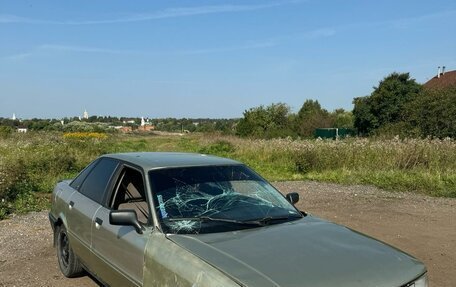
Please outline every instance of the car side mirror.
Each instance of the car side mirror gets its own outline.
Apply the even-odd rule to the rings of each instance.
[[[292,192],[287,194],[286,193],[286,198],[292,205],[293,203],[293,205],[299,201],[299,194],[296,192]]]
[[[123,210],[119,210],[111,211],[109,215],[109,222],[111,225],[132,226],[134,227],[137,233],[141,234],[143,233],[141,225],[138,220],[135,210],[129,209],[125,209]]]

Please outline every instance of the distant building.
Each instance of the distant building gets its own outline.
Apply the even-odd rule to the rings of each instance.
[[[17,128],[17,132],[20,133],[27,133],[28,131],[28,129],[26,128]]]
[[[146,125],[138,127],[138,129],[137,130],[141,132],[144,132],[151,131],[155,130],[155,126],[153,125]]]
[[[456,70],[445,72],[445,66],[441,67],[438,67],[438,71],[436,76],[435,76],[424,84],[423,87],[426,89],[444,89],[452,86],[456,87]]]
[[[141,116],[141,125],[140,123],[141,127],[144,127],[146,123],[143,116],[142,118]]]
[[[83,114],[83,119],[88,119],[89,117],[87,110],[85,110]]]
[[[119,131],[123,133],[127,133],[132,132],[132,127],[130,126],[120,126],[122,127],[118,128]]]
[[[16,116],[14,112],[11,119],[13,120],[16,120]]]

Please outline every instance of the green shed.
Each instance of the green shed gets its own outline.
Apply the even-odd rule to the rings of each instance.
[[[356,136],[356,132],[354,129],[342,128],[317,128],[314,133],[315,137],[317,138],[330,139],[343,138]]]

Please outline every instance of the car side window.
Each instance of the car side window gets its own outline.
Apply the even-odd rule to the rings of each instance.
[[[101,203],[103,199],[104,193],[111,178],[113,174],[117,167],[118,163],[116,160],[108,158],[102,158],[97,164],[90,172],[85,179],[82,184],[80,191],[82,194],[99,203]]]
[[[110,204],[110,209],[115,210],[130,209],[135,210],[138,217],[138,221],[143,224],[147,224],[149,219],[149,209],[145,192],[145,188],[142,173],[134,169],[127,167],[125,167],[120,174],[119,178],[114,188],[114,190]]]
[[[95,160],[78,174],[78,175],[70,184],[71,187],[77,190],[79,190],[83,182],[87,176],[93,168],[98,162],[98,160]]]

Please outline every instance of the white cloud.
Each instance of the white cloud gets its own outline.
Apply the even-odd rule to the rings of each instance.
[[[408,28],[420,23],[433,22],[437,23],[443,21],[452,21],[456,14],[456,10],[448,10],[442,11],[421,15],[392,19],[377,21],[358,22],[347,24],[337,26],[337,30],[348,30],[361,27],[364,28],[375,28],[379,27],[396,28]]]
[[[236,46],[219,47],[188,50],[182,50],[158,52],[151,51],[131,50],[124,50],[104,48],[83,46],[79,46],[55,44],[44,44],[36,47],[29,52],[25,53],[20,53],[3,57],[3,59],[10,60],[23,60],[41,52],[42,53],[46,51],[59,52],[82,53],[114,54],[123,55],[143,55],[147,56],[174,55],[190,55],[205,54],[229,52],[241,50],[258,49],[273,47],[277,45],[277,43],[270,41],[265,42],[254,42]]]
[[[335,29],[331,28],[321,28],[323,29],[318,29],[304,33],[304,36],[307,38],[312,38],[310,39],[316,38],[329,37],[335,35],[336,33]]]
[[[258,49],[267,48],[277,46],[277,43],[276,43],[272,41],[268,41],[266,42],[262,42],[248,43],[244,45],[232,46],[223,47],[215,48],[199,49],[191,50],[177,51],[173,53],[185,55],[200,54],[207,54],[214,53],[227,52],[243,50]]]
[[[12,23],[35,24],[75,25],[84,25],[107,24],[139,22],[156,20],[170,18],[185,17],[209,14],[224,13],[230,13],[252,11],[272,8],[280,6],[305,2],[305,0],[292,0],[288,1],[283,1],[260,4],[244,5],[217,5],[207,6],[185,7],[170,8],[159,11],[149,13],[135,14],[128,16],[110,19],[100,19],[75,21],[71,20],[63,21],[46,20],[29,18],[22,17],[14,15],[0,15],[0,23]]]
[[[236,12],[251,11],[275,7],[278,6],[283,5],[283,3],[268,3],[270,4],[252,5],[229,5],[207,6],[191,7],[171,8],[160,11],[150,13],[140,14],[114,19],[98,20],[76,21],[71,21],[63,22],[64,24],[77,25],[104,24],[119,23],[138,22],[147,21],[170,18],[194,16],[199,15],[221,13],[231,13]]]
[[[114,54],[135,54],[142,53],[144,52],[129,50],[121,50],[109,49],[93,47],[78,46],[64,45],[49,44],[45,44],[40,46],[39,45],[38,49],[47,50],[61,51],[66,52],[72,52],[93,53]]]
[[[11,55],[4,57],[4,59],[17,61],[25,59],[33,55],[31,54],[33,53],[21,53],[17,54]]]
[[[17,16],[15,15],[0,15],[0,23],[29,23],[29,22],[31,19],[26,18]]]
[[[421,15],[413,17],[404,17],[404,18],[385,21],[384,24],[390,24],[398,28],[406,28],[410,26],[421,22],[432,21],[437,21],[437,22],[441,19],[446,19],[444,18],[448,17],[452,20],[456,14],[456,10],[446,10],[448,11],[443,11],[429,14]]]
[[[154,55],[182,55],[205,54],[227,52],[242,50],[257,49],[267,48],[272,47],[277,45],[276,43],[271,41],[265,42],[255,42],[249,43],[242,45],[222,47],[206,48],[200,49],[186,50],[182,50],[159,52],[148,51],[132,50],[121,50],[101,48],[96,47],[78,46],[65,45],[47,44],[42,45],[37,48],[43,50],[49,50],[65,52],[90,53],[113,54],[131,54]]]

